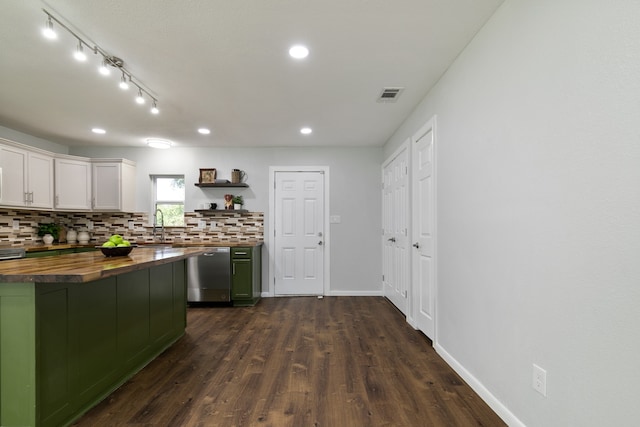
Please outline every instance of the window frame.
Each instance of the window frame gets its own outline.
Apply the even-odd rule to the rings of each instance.
[[[183,207],[182,225],[178,225],[178,227],[184,227],[186,224],[184,213],[186,208],[186,182],[185,185],[185,194],[182,201],[168,200],[161,200],[157,199],[157,182],[158,178],[165,179],[167,178],[172,179],[180,179],[185,180],[185,174],[150,174],[151,188],[151,200],[149,216],[148,217],[149,223],[152,227],[154,224],[154,217],[158,204],[167,205],[182,205]]]

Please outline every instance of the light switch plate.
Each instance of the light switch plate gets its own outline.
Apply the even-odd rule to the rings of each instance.
[[[19,220],[15,219],[13,221],[13,230],[19,230]]]

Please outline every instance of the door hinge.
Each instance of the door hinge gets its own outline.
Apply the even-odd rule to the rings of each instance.
[[[405,174],[408,175],[408,166],[405,166]]]
[[[383,273],[382,278],[383,283],[385,281],[385,277]]]

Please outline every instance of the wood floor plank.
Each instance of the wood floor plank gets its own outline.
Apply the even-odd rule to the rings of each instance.
[[[273,426],[359,427],[364,426],[505,426],[503,422],[435,352],[427,338],[410,327],[391,303],[382,297],[264,298],[256,307],[205,307],[189,308],[187,334],[128,382],[77,421],[73,426],[186,426],[190,427]]]

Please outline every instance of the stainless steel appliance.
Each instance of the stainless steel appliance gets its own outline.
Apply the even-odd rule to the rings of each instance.
[[[229,247],[215,247],[207,248],[207,253],[194,257],[187,258],[187,298],[188,302],[229,302],[231,290],[231,272],[230,251]]]
[[[22,248],[0,248],[0,261],[4,260],[8,260],[21,258],[25,257],[25,250]]]

